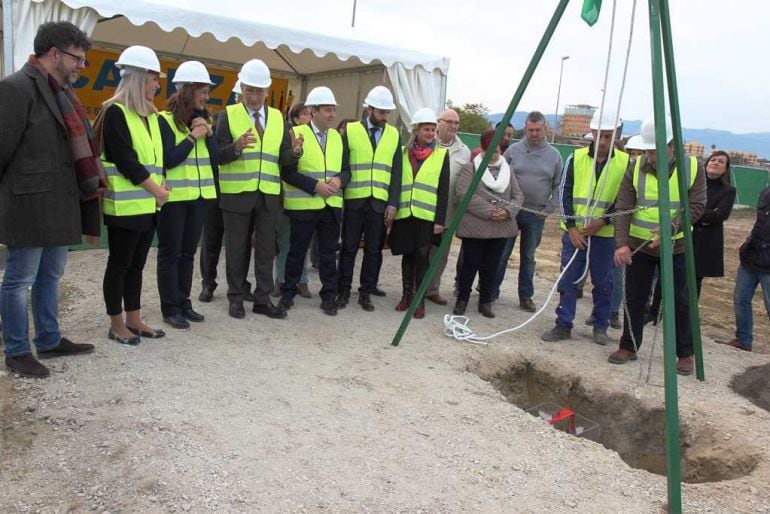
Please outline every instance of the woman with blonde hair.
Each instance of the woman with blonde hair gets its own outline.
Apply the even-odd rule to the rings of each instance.
[[[205,66],[197,61],[187,61],[180,65],[172,79],[178,90],[168,99],[165,112],[160,114],[159,123],[162,140],[166,183],[169,189],[168,202],[160,210],[158,221],[158,258],[157,275],[163,321],[176,329],[189,329],[189,322],[204,322],[204,316],[195,311],[190,300],[195,252],[201,235],[206,207],[217,198],[213,168],[218,162],[221,154],[219,146],[211,128],[212,122],[205,105],[209,97],[209,88],[213,83]]]
[[[141,318],[141,299],[142,273],[155,231],[157,209],[168,200],[169,192],[162,182],[163,160],[163,148],[157,111],[152,101],[158,89],[161,76],[159,59],[151,49],[141,46],[132,46],[122,52],[116,64],[120,71],[121,79],[114,96],[103,103],[103,107],[96,121],[96,129],[103,142],[102,160],[107,176],[108,188],[101,202],[108,234],[109,255],[103,283],[103,290],[107,313],[110,317],[109,338],[123,344],[137,345],[142,337],[157,338],[165,335],[163,331],[151,328]]]
[[[402,275],[403,295],[396,308],[397,312],[407,310],[414,297],[415,289],[422,281],[429,263],[431,245],[439,242],[444,228],[449,192],[449,167],[447,150],[436,143],[437,117],[431,109],[424,108],[414,112],[412,132],[408,142],[403,148],[402,186],[399,205],[388,240],[393,255],[402,255]],[[418,306],[414,313],[414,318],[425,318],[424,298],[421,298]]]

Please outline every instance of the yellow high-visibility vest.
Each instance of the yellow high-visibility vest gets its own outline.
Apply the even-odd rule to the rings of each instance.
[[[304,139],[303,153],[298,162],[298,172],[320,181],[326,181],[336,176],[341,172],[343,148],[341,135],[335,130],[330,128],[326,133],[325,151],[320,145],[310,125],[295,126],[291,129],[297,137],[302,135]],[[342,208],[343,204],[342,190],[327,199],[315,194],[309,194],[302,189],[284,182],[284,208],[288,210],[321,210],[327,205],[337,208]]]
[[[574,214],[580,217],[576,219],[576,226],[581,229],[584,225],[584,218],[589,215],[593,218],[601,217],[615,201],[624,175],[629,163],[629,155],[619,150],[614,150],[614,154],[604,166],[598,182],[594,170],[594,160],[589,154],[589,147],[575,150],[573,156],[573,180],[572,201]],[[601,228],[595,235],[602,237],[614,237],[614,226],[610,224]],[[562,230],[567,230],[566,224],[562,220],[561,225]]]
[[[216,192],[213,171],[205,137],[196,140],[194,147],[183,162],[172,168],[166,169],[166,183],[170,188],[168,202],[195,200],[199,198],[210,199],[216,198]],[[176,146],[180,144],[190,133],[190,129],[181,132],[174,121],[173,114],[164,111],[161,115],[166,121],[174,134]]]
[[[347,124],[346,133],[348,140],[350,158],[351,180],[344,190],[344,199],[349,200],[373,197],[387,203],[391,176],[393,157],[398,147],[399,137],[397,129],[389,124],[385,125],[376,149],[373,150],[368,132],[365,125],[360,121]]]
[[[260,191],[266,194],[279,195],[281,186],[279,161],[280,149],[284,134],[284,122],[281,112],[273,108],[265,106],[267,114],[267,124],[261,139],[256,131],[255,122],[244,105],[241,103],[227,106],[226,109],[231,136],[234,141],[246,132],[251,129],[257,141],[252,148],[244,148],[239,159],[219,167],[219,180],[221,194],[238,194],[244,192]]]
[[[637,207],[646,207],[646,209],[637,210],[632,217],[629,234],[634,237],[646,240],[654,236],[653,230],[659,228],[659,199],[658,182],[656,174],[641,172],[641,158],[636,160],[633,178],[633,184],[637,194],[636,203]],[[675,168],[669,179],[670,213],[673,218],[682,206],[679,195],[678,176],[678,170]],[[697,173],[697,161],[695,157],[691,157],[685,160],[685,175],[691,189],[695,181]],[[679,232],[673,235],[673,239],[679,239],[685,237],[681,226]]]
[[[135,185],[118,170],[114,163],[107,161],[103,152],[101,158],[107,179],[107,190],[102,198],[102,209],[105,214],[115,216],[129,216],[155,213],[157,209],[155,196],[140,186]],[[153,182],[159,185],[162,183],[163,159],[163,148],[158,119],[158,115],[154,113],[146,117],[147,126],[139,115],[122,104],[115,103],[122,111],[126,120],[133,148],[137,155],[138,160],[148,171]]]
[[[427,159],[421,165],[416,176],[414,175],[406,146],[402,150],[403,158],[402,181],[399,206],[394,219],[401,219],[413,216],[427,221],[434,222],[436,218],[437,199],[438,187],[443,164],[447,151],[445,147],[437,146]]]

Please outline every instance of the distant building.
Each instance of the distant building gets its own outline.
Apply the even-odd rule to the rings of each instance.
[[[705,145],[695,141],[691,141],[684,144],[683,147],[685,153],[691,156],[700,157],[704,157]]]
[[[752,167],[759,167],[759,163],[758,158],[756,153],[727,150],[726,151],[730,157],[731,164],[736,165]]]
[[[566,105],[562,119],[560,134],[566,136],[583,136],[590,131],[590,121],[597,107],[583,104],[577,105]]]

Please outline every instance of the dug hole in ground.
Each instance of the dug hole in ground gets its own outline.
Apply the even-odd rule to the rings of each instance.
[[[555,303],[523,330],[497,338],[487,348],[458,342],[444,336],[442,318],[453,306],[440,307],[428,302],[426,319],[412,321],[399,348],[389,345],[403,316],[392,309],[400,296],[400,258],[386,256],[380,283],[388,297],[374,299],[376,311],[365,313],[353,299],[334,319],[319,309],[317,274],[311,273],[312,300],[298,297],[286,320],[271,320],[248,311],[245,321],[228,317],[223,262],[213,303],[193,303],[207,320],[183,332],[164,327],[169,336],[128,348],[109,340],[100,284],[107,254],[104,250],[73,252],[62,284],[61,325],[68,338],[98,346],[91,356],[46,360],[53,374],[46,380],[18,379],[0,370],[0,512],[321,512],[481,511],[486,512],[661,512],[666,504],[662,338],[648,324],[639,361],[619,367],[605,361],[615,347],[594,345],[583,321],[590,313],[590,286],[579,306],[572,342],[543,343],[539,336],[553,325]],[[726,278],[704,282],[703,306],[706,383],[691,377],[679,378],[684,511],[770,512],[770,407],[767,321],[758,309],[754,354],[715,344],[712,338],[729,337],[732,323],[730,290],[737,261],[735,250],[751,228],[752,214],[735,215],[726,226]],[[520,324],[529,314],[519,310],[516,289],[518,261],[515,257],[492,321],[476,313],[476,294],[468,306],[473,330],[484,335]],[[524,410],[547,402],[566,407],[599,426],[580,437],[563,432]],[[550,219],[539,254],[536,302],[540,305],[558,272],[558,226]],[[151,325],[161,326],[153,249],[145,269],[144,314]],[[444,277],[443,294],[450,297],[456,244]],[[196,277],[192,298],[197,298],[200,280]]]

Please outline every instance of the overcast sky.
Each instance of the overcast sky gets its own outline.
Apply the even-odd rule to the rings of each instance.
[[[266,2],[235,0],[166,0],[171,5],[229,16],[249,17],[263,4],[254,20],[446,56],[450,59],[447,97],[456,103],[481,102],[493,112],[504,112],[558,3],[554,0],[445,0],[441,2],[406,0],[358,0],[355,28],[350,27],[353,0],[295,0]],[[722,129],[737,132],[770,132],[770,67],[766,64],[770,43],[770,4],[765,0],[670,0],[682,118],[685,127]],[[599,22],[590,28],[580,18],[581,0],[572,0],[518,109],[554,113],[561,56],[571,56],[565,63],[560,105],[581,103],[600,104],[612,16],[612,0],[604,0]],[[620,115],[627,119],[644,119],[652,110],[651,71],[647,1],[638,0],[626,87]],[[617,105],[630,25],[632,0],[617,0],[616,24],[606,102]]]

